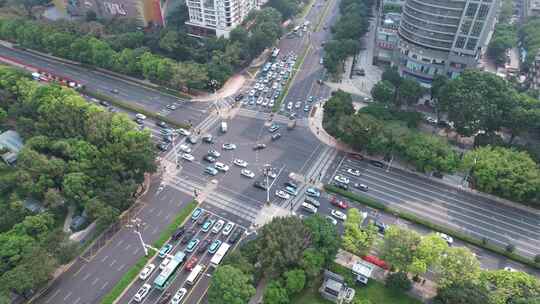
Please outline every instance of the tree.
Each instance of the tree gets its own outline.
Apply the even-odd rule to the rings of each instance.
[[[7,113],[4,109],[0,108],[0,124],[3,124],[7,118]]]
[[[304,286],[305,286],[306,280],[305,272],[301,269],[293,269],[295,270],[291,270],[284,273],[285,284],[285,288],[290,296],[291,295],[298,293],[303,290]]]
[[[345,231],[342,240],[342,245],[344,249],[354,254],[362,256],[367,254],[373,245],[377,237],[377,229],[373,225],[369,225],[365,228],[361,228],[361,223],[364,219],[359,210],[355,208],[350,208],[348,211],[347,218],[345,222]]]
[[[219,266],[213,275],[208,292],[208,302],[211,304],[219,304],[224,303],[239,304],[248,303],[250,299],[255,293],[255,289],[252,284],[250,277],[234,267],[227,265]]]
[[[381,78],[383,81],[387,81],[393,85],[394,87],[399,88],[401,84],[402,78],[399,74],[397,68],[393,67],[389,67],[384,70],[382,75]]]
[[[271,281],[266,287],[263,297],[264,301],[265,304],[288,304],[289,302],[289,298],[286,290],[279,281]]]
[[[388,104],[390,104],[394,103],[395,92],[395,88],[390,81],[386,80],[384,80],[377,82],[373,87],[370,94],[373,96],[374,100],[380,102]]]
[[[396,101],[397,102],[396,106],[400,106],[404,104],[411,106],[415,105],[417,103],[424,93],[424,89],[419,85],[417,81],[410,79],[406,78],[400,81],[400,85],[398,91],[398,97]]]
[[[540,280],[532,275],[519,271],[494,270],[492,271],[481,271],[479,281],[490,287],[490,303],[497,304],[513,303],[514,300],[526,298],[540,297]]]
[[[437,271],[439,275],[438,280],[438,286],[441,288],[464,281],[475,282],[477,281],[480,275],[480,264],[475,256],[468,248],[462,247],[450,247],[445,253],[441,260],[440,267],[438,267]]]
[[[434,304],[482,304],[489,303],[489,292],[486,287],[482,284],[478,284],[468,281],[464,281],[449,285],[443,288],[438,289],[437,295],[434,299]]]
[[[400,228],[396,226],[391,226],[386,230],[384,240],[380,249],[380,254],[381,258],[389,263],[394,269],[402,271],[407,271],[410,266],[414,261],[416,254],[416,249],[421,242],[421,238],[419,234],[412,230]]]
[[[425,172],[436,171],[443,172],[452,172],[457,169],[459,162],[459,158],[450,145],[445,140],[438,137],[421,133],[411,133],[405,138],[406,145],[402,146],[400,151],[403,157],[413,164],[419,172]]]
[[[413,259],[413,263],[410,265],[408,270],[415,275],[419,275],[427,272],[431,268],[436,268],[440,267],[441,259],[448,248],[448,243],[434,233],[433,233],[423,236],[417,248],[416,255]]]
[[[386,279],[386,287],[395,292],[405,292],[411,289],[412,287],[412,283],[410,279],[408,278],[407,273],[400,271],[401,272],[397,272],[389,274]]]
[[[306,275],[310,280],[316,278],[320,273],[325,263],[325,259],[324,255],[320,252],[313,248],[309,248],[303,252],[302,260],[301,258],[300,265],[305,272]]]
[[[330,265],[334,260],[340,245],[337,231],[336,226],[332,225],[328,220],[318,215],[315,215],[304,219],[304,225],[309,229],[311,233],[312,239],[311,238],[312,245],[316,250],[324,256],[325,261],[324,265]]]
[[[463,168],[471,170],[471,175],[475,187],[479,190],[517,201],[527,201],[537,196],[540,190],[540,170],[537,165],[526,152],[519,152],[508,148],[486,146],[476,149],[465,154],[462,164]]]

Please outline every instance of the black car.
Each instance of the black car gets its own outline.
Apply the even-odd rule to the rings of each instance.
[[[159,302],[159,304],[164,304],[169,303],[170,300],[172,296],[172,293],[170,292],[166,292],[161,298]]]
[[[158,144],[157,147],[160,151],[168,151],[170,146],[170,144],[168,143],[163,142],[163,143]]]
[[[272,135],[271,139],[274,141],[279,139],[281,138],[281,134],[279,133],[275,133],[277,134]]]
[[[172,236],[172,240],[176,241],[177,240],[185,233],[185,228],[183,227],[178,228],[175,232],[174,232]]]
[[[232,232],[231,236],[228,241],[232,244],[236,243],[240,238],[242,233],[242,230],[238,228]]]
[[[168,127],[167,123],[166,123],[162,121],[159,121],[155,124],[158,124],[156,125],[162,128],[168,128]]]
[[[243,94],[239,94],[235,97],[235,101],[239,101],[243,99],[244,97],[244,95]]]
[[[264,190],[267,190],[267,186],[265,182],[257,181],[255,181],[253,185],[254,185],[254,187]]]
[[[373,224],[378,229],[379,233],[384,234],[386,230],[388,227],[388,225],[380,221],[376,220],[375,220]]]
[[[288,181],[283,184],[286,186],[287,186],[297,189],[298,187],[298,185],[291,181]]]
[[[195,231],[193,230],[189,230],[185,233],[185,237],[182,239],[181,243],[184,244],[188,243],[188,241],[190,241],[195,234]]]
[[[207,221],[210,216],[209,214],[204,214],[204,215],[200,217],[197,221],[197,225],[201,226]]]
[[[208,247],[211,243],[211,240],[207,239],[204,239],[198,246],[197,252],[200,253],[202,253],[206,251]]]
[[[105,107],[109,107],[110,105],[110,103],[106,101],[101,100],[99,103],[101,105]]]
[[[253,147],[253,150],[260,150],[266,148],[266,145],[261,143],[258,144]]]
[[[348,190],[348,188],[349,188],[347,184],[341,183],[339,182],[335,182],[334,184],[335,186],[344,190]]]
[[[203,160],[208,161],[206,162],[212,163],[216,162],[216,158],[210,155],[207,155],[203,157]]]
[[[384,167],[384,163],[380,161],[372,160],[371,159],[370,164],[376,167],[382,168]]]

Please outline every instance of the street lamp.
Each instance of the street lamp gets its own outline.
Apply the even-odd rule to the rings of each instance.
[[[141,232],[144,226],[144,224],[140,218],[136,218],[131,220],[131,224],[126,225],[127,228],[134,228],[134,231],[138,236],[144,251],[146,257],[147,255],[148,257],[148,251],[147,246],[144,242]]]
[[[267,194],[266,203],[269,204],[270,204],[270,192],[269,177],[270,173],[272,170],[272,168],[270,164],[265,164],[263,170],[264,173],[266,177],[266,190]]]

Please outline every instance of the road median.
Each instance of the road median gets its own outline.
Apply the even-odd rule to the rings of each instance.
[[[122,277],[108,294],[101,300],[100,304],[112,304],[117,302],[117,301],[137,278],[138,275],[148,262],[154,258],[156,252],[149,252],[149,255],[141,257],[130,269],[126,271]],[[183,225],[193,211],[198,206],[198,202],[194,200],[191,202],[178,213],[173,221],[161,232],[160,236],[153,244],[153,248],[161,248],[170,238],[173,233],[178,227]]]
[[[324,188],[326,192],[338,194],[360,204],[364,205],[389,213],[393,214],[401,218],[426,227],[432,230],[439,231],[468,243],[506,257],[517,262],[519,262],[536,269],[540,269],[540,264],[531,259],[518,254],[514,252],[509,252],[503,248],[490,243],[486,240],[481,240],[442,225],[436,224],[410,213],[399,210],[388,206],[378,201],[364,195],[352,193],[352,192],[343,190],[332,185],[325,185]]]

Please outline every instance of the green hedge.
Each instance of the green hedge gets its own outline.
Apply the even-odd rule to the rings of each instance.
[[[410,213],[391,208],[378,201],[363,195],[353,193],[336,187],[331,185],[325,185],[324,187],[327,192],[336,193],[357,202],[395,215],[401,218],[405,219],[433,230],[445,233],[463,241],[496,253],[504,256],[510,259],[524,264],[537,269],[540,269],[540,263],[535,263],[534,260],[530,259],[515,253],[508,252],[505,249],[490,243],[484,243],[483,241],[463,233],[441,225],[436,224]]]
[[[135,112],[143,114],[148,117],[151,117],[155,119],[163,121],[167,123],[172,126],[179,128],[184,128],[189,129],[189,125],[176,122],[166,117],[161,116],[155,113],[148,111],[145,109],[128,102],[100,93],[84,89],[83,88],[80,92],[91,97],[93,97],[100,100],[107,101],[115,106]]]
[[[112,304],[131,283],[145,266],[149,260],[153,258],[156,252],[152,252],[147,256],[141,257],[122,277],[108,294],[102,299],[101,304]],[[156,248],[161,248],[170,238],[172,234],[177,228],[183,224],[197,206],[198,202],[194,200],[179,212],[171,224],[167,228],[162,231],[158,240],[154,242],[153,246]]]

